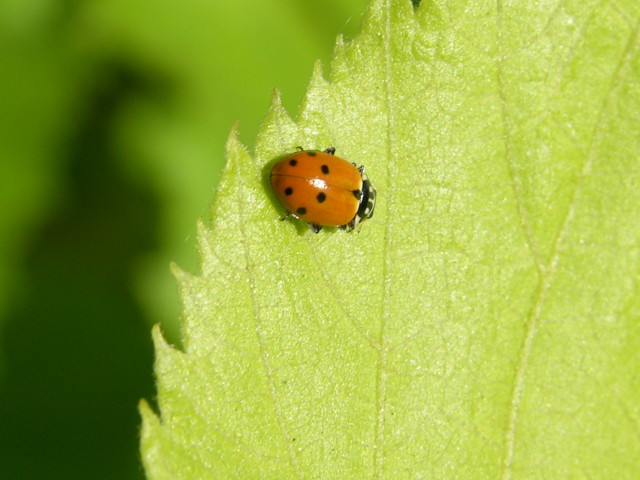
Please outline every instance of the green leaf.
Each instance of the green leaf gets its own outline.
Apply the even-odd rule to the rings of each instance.
[[[159,417],[143,402],[142,451],[148,478],[493,478],[638,478],[640,470],[640,6],[632,0],[612,2],[425,2],[415,11],[408,0],[373,0],[360,35],[348,44],[338,41],[328,81],[318,65],[296,123],[283,111],[277,94],[251,157],[232,132],[228,145],[228,163],[213,205],[213,226],[200,228],[202,274],[195,276],[177,271],[184,303],[184,353],[167,345],[156,328]],[[264,181],[270,162],[300,145],[314,149],[335,145],[338,154],[365,167],[379,194],[375,216],[353,234],[327,229],[315,235],[297,221],[278,221],[283,212]]]
[[[212,188],[217,184],[225,159],[220,153],[224,148],[226,132],[234,121],[242,119],[242,138],[254,139],[269,101],[268,89],[275,84],[287,92],[285,105],[297,105],[303,95],[309,67],[317,55],[328,59],[336,32],[355,32],[365,0],[324,0],[320,2],[285,0],[202,1],[110,0],[106,2],[83,1],[82,12],[77,15],[86,26],[77,30],[80,42],[110,65],[116,57],[144,83],[146,94],[131,96],[118,110],[114,132],[123,172],[153,189],[159,200],[157,249],[135,265],[135,289],[151,323],[161,322],[164,335],[172,341],[179,337],[179,302],[174,280],[167,272],[167,265],[172,259],[188,270],[196,269],[195,219],[206,211]],[[86,36],[86,31],[100,33]]]

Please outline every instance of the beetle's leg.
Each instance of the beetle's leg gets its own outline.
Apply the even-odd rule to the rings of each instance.
[[[356,218],[358,217],[355,217],[346,225],[345,226],[348,231],[350,231],[354,230],[356,222]]]

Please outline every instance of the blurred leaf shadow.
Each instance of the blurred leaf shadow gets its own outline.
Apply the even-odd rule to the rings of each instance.
[[[132,292],[131,270],[136,258],[155,248],[158,222],[158,203],[150,188],[133,182],[118,171],[116,150],[111,142],[111,130],[120,108],[132,95],[145,94],[158,88],[128,66],[114,62],[97,66],[88,90],[86,108],[79,112],[71,140],[58,157],[68,165],[68,183],[61,205],[36,235],[29,250],[25,275],[28,281],[27,292],[13,300],[3,327],[1,343],[3,371],[0,388],[0,478],[19,479],[144,478],[138,457],[138,430],[140,421],[136,405],[140,398],[153,398],[152,364],[153,352],[148,324]]]

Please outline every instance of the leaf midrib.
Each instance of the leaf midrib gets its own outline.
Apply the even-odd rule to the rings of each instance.
[[[394,132],[394,96],[391,67],[391,36],[390,1],[386,1],[384,8],[385,33],[383,37],[385,61],[384,65],[385,83],[385,102],[387,125],[387,148],[386,161],[387,187],[387,210],[383,249],[383,267],[382,278],[389,280],[384,282],[384,289],[379,317],[380,321],[380,331],[378,341],[378,363],[376,383],[376,400],[375,404],[377,408],[373,456],[373,476],[378,479],[383,477],[385,457],[385,422],[387,395],[387,375],[388,349],[386,331],[390,313],[390,304],[392,285],[389,274],[392,268],[391,243],[390,239],[393,232],[393,224],[395,205],[394,187],[395,183],[394,154],[397,150],[392,147],[395,143]]]

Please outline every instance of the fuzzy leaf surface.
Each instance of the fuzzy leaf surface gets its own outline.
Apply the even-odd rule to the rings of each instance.
[[[425,2],[416,10],[405,0],[374,0],[368,9],[361,34],[349,43],[338,41],[328,80],[318,65],[295,123],[281,107],[277,93],[251,156],[232,134],[228,143],[228,163],[214,201],[213,224],[200,230],[202,274],[178,273],[184,305],[184,352],[171,348],[155,330],[160,416],[143,403],[142,451],[148,478],[358,478],[466,478],[485,479],[566,478],[637,478],[640,474],[640,84],[639,5],[634,0],[604,1]],[[316,236],[297,221],[278,221],[283,212],[267,185],[270,164],[299,145],[317,149],[335,146],[339,155],[365,167],[378,192],[377,212],[357,233],[326,229]]]

